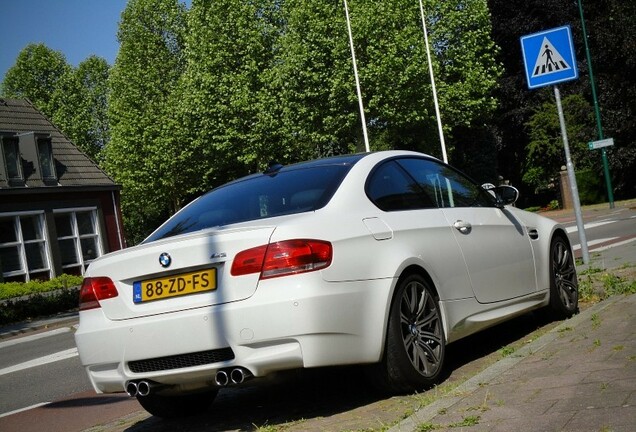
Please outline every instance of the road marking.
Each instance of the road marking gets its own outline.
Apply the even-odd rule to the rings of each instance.
[[[618,238],[619,237],[612,237],[610,238],[598,239],[589,241],[587,244],[590,248],[598,244],[606,243],[607,242],[612,241]],[[577,250],[581,249],[581,244],[576,244],[573,246],[573,250]],[[615,244],[611,245],[615,247]]]
[[[33,409],[44,406],[49,404],[51,402],[42,402],[44,403],[39,403],[31,406],[19,409],[9,412],[0,414],[0,418],[8,416]]]
[[[69,327],[65,327],[49,331],[28,336],[21,337],[3,342],[0,342],[0,349],[11,346],[21,343],[29,342],[56,335],[70,332],[73,329]]]
[[[59,361],[69,359],[75,357],[79,355],[77,348],[72,348],[67,350],[55,353],[42,357],[38,358],[25,362],[9,367],[0,370],[0,376],[23,370]]]
[[[618,222],[615,220],[605,220],[607,221],[602,221],[590,223],[584,225],[584,229],[590,229],[609,224]],[[578,227],[575,225],[566,228],[566,232],[569,233],[576,232],[578,231]]]
[[[627,239],[623,241],[618,242],[592,249],[595,252],[599,252],[607,250],[611,248],[620,246],[636,241],[636,238],[630,238],[632,239]],[[588,243],[588,246],[602,242],[610,241],[619,238],[616,237],[612,238],[604,239],[592,241]],[[573,246],[573,250],[579,250],[582,246],[579,244]]]

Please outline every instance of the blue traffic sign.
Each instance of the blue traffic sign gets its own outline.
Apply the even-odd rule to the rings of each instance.
[[[577,79],[578,73],[570,26],[564,26],[524,36],[520,38],[528,87],[532,89]]]

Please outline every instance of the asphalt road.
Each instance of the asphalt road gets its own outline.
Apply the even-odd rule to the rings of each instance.
[[[4,342],[0,342],[0,380],[2,388],[8,390],[0,400],[0,415],[16,410],[56,400],[71,394],[90,388],[90,384],[81,366],[73,338],[73,327],[63,327],[54,331],[33,335]]]
[[[618,207],[611,210],[608,205],[591,209],[585,209],[582,213],[586,240],[589,252],[602,251],[609,247],[615,247],[636,240],[636,207]],[[558,211],[547,214],[565,225],[575,253],[581,255],[581,242],[575,214],[571,211]]]

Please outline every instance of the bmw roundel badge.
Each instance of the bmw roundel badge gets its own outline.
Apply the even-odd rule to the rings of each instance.
[[[170,255],[168,253],[164,252],[159,257],[159,262],[162,267],[166,268],[170,266],[172,260]]]

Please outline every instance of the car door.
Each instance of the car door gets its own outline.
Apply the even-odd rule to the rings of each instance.
[[[466,266],[460,249],[442,211],[418,186],[415,180],[406,173],[394,159],[382,163],[374,169],[367,182],[366,189],[367,197],[383,212],[373,217],[365,218],[364,224],[378,242],[384,245],[375,253],[384,254],[382,261],[388,264],[389,269],[406,261],[424,263],[425,267],[433,279],[442,300],[465,299],[472,296],[472,290]]]
[[[457,171],[435,160],[408,158],[400,160],[401,164],[435,202],[442,211],[464,256],[475,298],[481,303],[490,303],[514,298],[533,293],[537,288],[533,253],[526,227],[507,210],[496,207],[494,199],[476,183]]]

